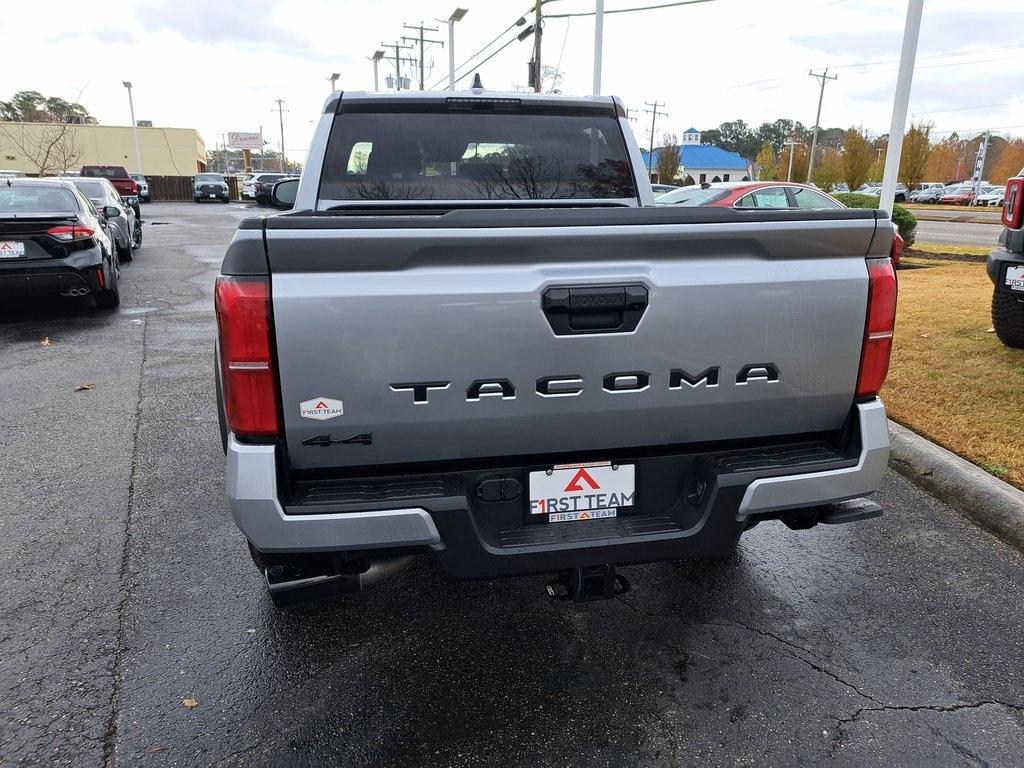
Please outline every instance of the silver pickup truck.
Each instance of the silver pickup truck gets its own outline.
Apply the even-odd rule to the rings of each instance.
[[[726,556],[749,527],[775,519],[795,530],[877,516],[882,509],[862,497],[876,490],[888,460],[886,411],[877,396],[888,369],[896,301],[892,226],[884,212],[867,210],[656,208],[641,157],[619,100],[491,93],[477,89],[466,93],[334,94],[325,104],[301,179],[276,185],[275,201],[295,204],[287,214],[243,220],[226,254],[217,284],[217,381],[231,510],[277,606],[360,589],[391,575],[422,554],[455,579],[553,573],[549,593],[578,600],[607,597],[628,588],[617,564]]]

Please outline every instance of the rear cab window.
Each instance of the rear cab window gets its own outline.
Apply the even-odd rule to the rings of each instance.
[[[635,200],[637,194],[626,147],[617,118],[612,113],[571,109],[534,111],[529,108],[489,111],[450,109],[445,103],[394,108],[369,104],[348,106],[334,119],[318,195],[322,201],[470,201],[616,199]]]

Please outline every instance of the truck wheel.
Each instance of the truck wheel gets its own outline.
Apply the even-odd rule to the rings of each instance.
[[[1024,302],[1018,297],[998,289],[993,292],[992,309],[992,320],[995,331],[999,339],[1007,346],[1015,348],[1024,348]]]

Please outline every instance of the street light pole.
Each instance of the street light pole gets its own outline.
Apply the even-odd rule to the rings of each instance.
[[[791,138],[790,141],[784,142],[784,146],[789,146],[789,158],[788,165],[787,182],[792,182],[793,160],[795,151],[795,147],[802,143],[797,142]]]
[[[879,207],[891,212],[893,208],[911,87],[923,7],[923,0],[908,0],[907,13],[891,123],[889,134]]]
[[[133,137],[136,159],[136,172],[142,175],[141,156],[138,133],[138,129],[134,111],[132,91],[132,83],[129,81],[123,81],[123,86],[127,89],[128,93]]]
[[[593,70],[593,95],[600,95],[601,89],[603,45],[604,0],[596,0],[595,25],[594,61]]]
[[[455,64],[454,41],[454,25],[465,16],[468,10],[463,8],[456,8],[447,20],[443,22],[448,24],[448,63],[449,67],[448,90],[455,90]]]
[[[379,92],[379,64],[385,55],[385,51],[378,49],[371,58],[373,64],[374,78],[374,92]]]
[[[330,81],[330,87],[332,94],[336,89],[336,82],[340,77],[340,73],[331,73],[327,79]]]

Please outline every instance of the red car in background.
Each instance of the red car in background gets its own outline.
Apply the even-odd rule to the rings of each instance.
[[[787,182],[764,181],[744,182],[719,182],[688,186],[667,193],[654,200],[657,206],[704,206],[750,208],[840,209],[846,207],[842,203],[816,188],[809,185]]]
[[[813,186],[789,182],[764,181],[760,182],[722,182],[688,186],[667,193],[655,199],[656,206],[701,206],[767,209],[839,209],[847,206]],[[894,242],[891,255],[893,265],[897,267],[904,248],[904,242],[894,223]]]
[[[942,204],[961,205],[967,206],[972,204],[974,197],[973,189],[970,187],[961,187],[947,194],[943,195],[939,198],[938,202]]]

